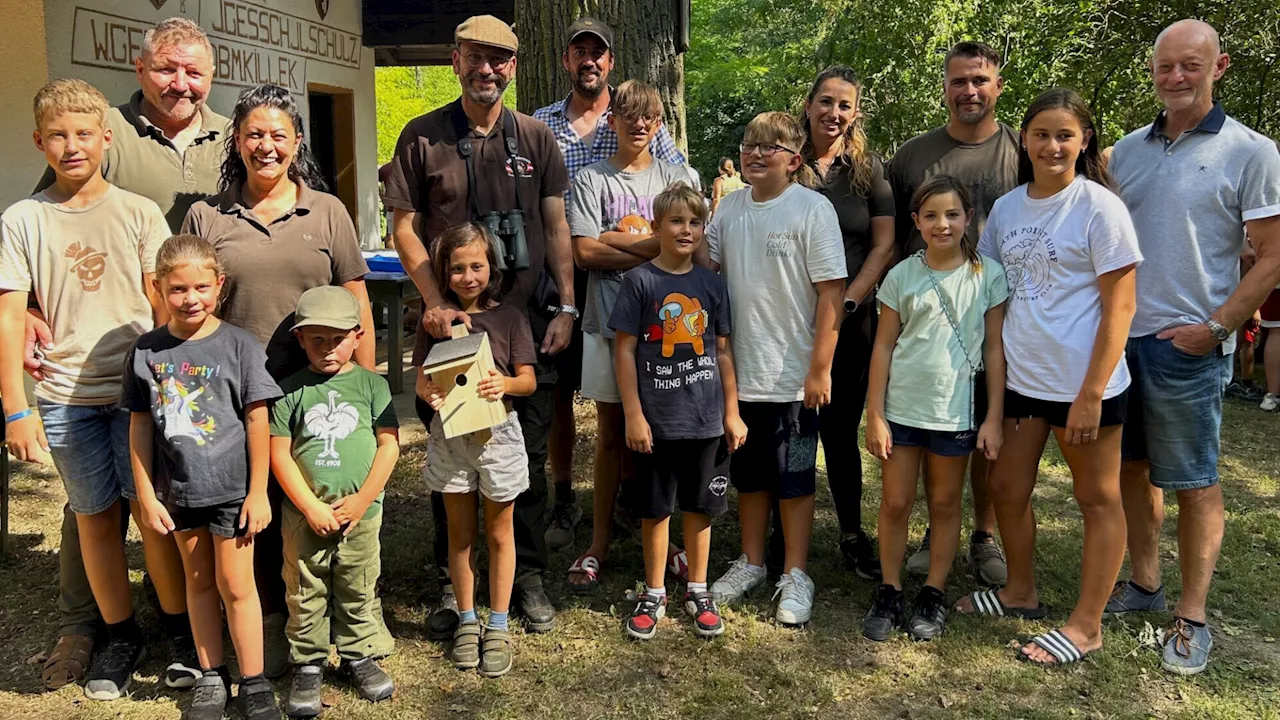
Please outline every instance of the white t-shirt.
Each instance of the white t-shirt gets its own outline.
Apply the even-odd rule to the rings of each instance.
[[[802,399],[813,348],[818,294],[815,283],[846,278],[844,247],[835,210],[826,196],[794,183],[776,197],[761,204],[754,201],[750,191],[725,195],[705,234],[712,260],[719,263],[729,291],[733,332],[732,337],[739,399],[754,402],[793,402]]]
[[[1103,312],[1097,279],[1102,274],[1143,262],[1132,221],[1122,199],[1104,187],[1079,175],[1071,185],[1050,198],[1036,199],[1028,197],[1025,183],[997,200],[989,217],[978,248],[981,254],[998,259],[1005,268],[1010,294],[1002,333],[1007,365],[1007,387],[1025,396],[1055,402],[1073,402],[1083,384]],[[1123,354],[1106,387],[1104,399],[1116,396],[1127,388],[1131,380]]]

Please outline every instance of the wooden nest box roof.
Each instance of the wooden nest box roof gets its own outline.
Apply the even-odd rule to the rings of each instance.
[[[481,332],[456,339],[439,342],[433,346],[424,362],[424,370],[429,373],[444,369],[453,365],[471,361],[480,351],[482,346],[486,340],[486,333]]]

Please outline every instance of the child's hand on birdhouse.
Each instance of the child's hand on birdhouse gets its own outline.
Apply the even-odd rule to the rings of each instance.
[[[477,392],[481,397],[491,401],[499,401],[504,397],[506,390],[506,378],[497,369],[489,369],[489,376],[481,381],[477,386]]]
[[[443,407],[445,401],[443,393],[439,387],[420,368],[415,390],[417,395],[429,405],[433,410],[438,411]]]

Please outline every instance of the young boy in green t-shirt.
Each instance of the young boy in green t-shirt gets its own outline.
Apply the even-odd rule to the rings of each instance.
[[[383,621],[376,585],[380,570],[380,533],[383,490],[398,459],[398,425],[388,386],[382,377],[352,363],[351,357],[362,338],[358,302],[348,290],[337,285],[306,290],[298,301],[293,332],[308,355],[309,365],[280,383],[284,396],[272,407],[271,440],[272,471],[288,498],[282,509],[284,571],[290,616],[286,629],[295,670],[287,706],[289,717],[314,717],[320,713],[323,670],[331,642],[363,698],[375,702],[391,697],[395,685],[373,660],[390,654],[394,643]]]

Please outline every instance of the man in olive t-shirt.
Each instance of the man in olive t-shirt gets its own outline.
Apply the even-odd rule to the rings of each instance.
[[[995,106],[1003,87],[1000,55],[985,43],[961,42],[948,51],[944,64],[944,96],[949,115],[948,123],[916,137],[903,144],[889,164],[888,175],[895,195],[898,260],[902,260],[926,246],[911,217],[911,199],[919,185],[930,176],[943,173],[956,177],[969,188],[975,212],[965,235],[975,247],[995,199],[1017,187],[1019,133],[995,119]],[[970,559],[976,575],[987,584],[1003,586],[1007,573],[1002,551],[994,539],[995,515],[989,492],[988,465],[981,453],[974,453],[970,474],[974,501],[974,529],[970,543]],[[923,547],[909,558],[906,565],[910,573],[924,576],[928,571],[928,535]]]
[[[911,199],[921,182],[936,174],[948,174],[957,178],[969,188],[975,212],[966,234],[975,247],[995,199],[1017,187],[1019,135],[1015,129],[995,119],[995,106],[1003,87],[998,53],[982,43],[963,42],[951,49],[946,58],[944,96],[949,115],[948,123],[913,138],[902,145],[892,158],[888,170],[897,209],[897,243],[900,260],[923,248],[925,244],[911,217]]]

